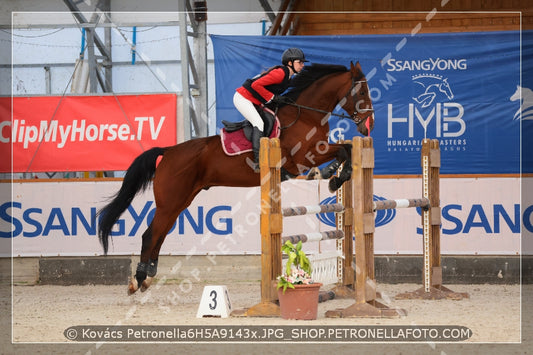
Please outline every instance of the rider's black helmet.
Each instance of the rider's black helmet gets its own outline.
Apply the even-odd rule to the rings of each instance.
[[[289,48],[283,52],[282,59],[282,63],[283,65],[287,65],[289,61],[300,60],[304,62],[308,62],[307,61],[302,50],[298,48]]]

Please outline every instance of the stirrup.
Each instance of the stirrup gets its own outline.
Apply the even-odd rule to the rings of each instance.
[[[259,173],[260,171],[260,167],[258,163],[248,157],[245,159],[247,167],[248,168],[252,169],[255,173]]]

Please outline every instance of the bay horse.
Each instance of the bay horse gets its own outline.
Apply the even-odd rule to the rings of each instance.
[[[111,230],[121,215],[128,207],[137,193],[145,189],[152,183],[156,209],[153,219],[143,234],[140,259],[134,276],[129,281],[128,294],[134,293],[140,287],[142,292],[148,288],[157,272],[157,265],[160,249],[167,234],[182,211],[188,207],[199,192],[212,186],[251,187],[260,185],[260,176],[246,163],[252,159],[252,152],[230,157],[223,152],[220,135],[193,139],[173,146],[152,148],[138,156],[127,170],[120,189],[108,204],[98,212],[99,217],[98,236],[106,255]],[[328,119],[332,114],[351,119],[356,123],[358,131],[366,137],[374,127],[374,113],[366,79],[359,63],[352,62],[349,69],[341,65],[314,64],[306,67],[291,80],[291,87],[286,96],[292,103],[279,107],[277,113],[281,126],[280,141],[283,165],[283,180],[303,174],[313,168],[333,160],[331,164],[321,170],[323,178],[330,178],[343,161],[350,162],[351,146],[328,143],[329,126]],[[341,174],[330,179],[330,190],[335,190],[351,177],[351,164],[344,164]],[[331,113],[337,105],[341,106],[350,116]],[[162,156],[158,166],[155,162]]]

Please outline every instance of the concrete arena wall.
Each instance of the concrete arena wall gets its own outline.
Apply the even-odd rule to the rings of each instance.
[[[134,271],[138,260],[137,256],[127,256],[123,257],[55,257],[0,258],[0,283],[8,283],[12,279],[14,285],[36,285],[41,284],[64,285],[87,284],[127,284],[129,278]],[[261,277],[261,266],[260,255],[231,256],[161,256],[156,281],[175,284],[188,283],[220,283],[225,284],[242,281],[259,281]],[[444,284],[518,284],[522,275],[522,283],[529,284],[533,283],[533,256],[443,256],[442,260]],[[422,269],[423,261],[421,256],[406,256],[382,255],[375,258],[375,266],[376,280],[380,283],[422,283]]]

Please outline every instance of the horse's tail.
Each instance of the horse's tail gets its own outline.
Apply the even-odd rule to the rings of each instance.
[[[137,193],[147,188],[150,183],[156,169],[156,162],[159,156],[165,152],[166,148],[160,148],[156,147],[144,152],[136,158],[128,169],[126,173],[121,187],[117,194],[112,197],[112,201],[99,211],[96,215],[101,217],[98,226],[98,232],[100,243],[102,244],[105,254],[107,254],[108,248],[108,239],[113,226],[121,215],[128,207]]]

